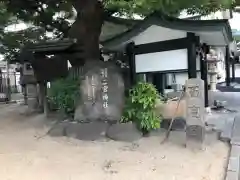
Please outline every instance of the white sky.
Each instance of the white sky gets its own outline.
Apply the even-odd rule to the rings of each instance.
[[[233,18],[229,20],[230,24],[232,29],[235,29],[240,30],[240,22],[239,24],[240,20],[240,14],[238,13],[233,13]]]

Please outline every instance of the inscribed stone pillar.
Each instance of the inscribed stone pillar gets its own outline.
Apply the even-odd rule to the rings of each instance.
[[[121,75],[117,67],[109,62],[104,62],[98,61],[100,62],[94,62],[94,64],[87,64],[84,68],[85,71],[84,78],[81,82],[80,89],[81,97],[78,103],[75,111],[75,115],[74,119],[78,121],[85,122],[89,122],[98,120],[107,121],[111,121],[118,122],[121,118],[122,112],[124,105],[124,83]]]
[[[202,149],[205,137],[205,118],[204,97],[204,81],[200,79],[194,78],[186,81],[186,110],[186,121],[187,125],[186,130],[186,143],[187,147],[199,149]]]

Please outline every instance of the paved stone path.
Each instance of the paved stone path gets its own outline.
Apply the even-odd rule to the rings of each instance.
[[[239,89],[235,88],[234,92],[217,92],[211,93],[210,98],[210,103],[212,103],[214,99],[216,99],[222,101],[226,101],[226,107],[229,109],[239,111],[236,113],[213,113],[213,115],[209,117],[208,118],[208,123],[212,125],[218,130],[222,132],[221,135],[221,139],[230,143],[231,148],[229,156],[229,160],[225,180],[239,180],[240,178],[240,94]]]

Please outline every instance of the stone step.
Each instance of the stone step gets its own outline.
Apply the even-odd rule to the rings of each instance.
[[[240,145],[240,116],[236,116],[234,120],[232,132],[231,144],[234,145]]]

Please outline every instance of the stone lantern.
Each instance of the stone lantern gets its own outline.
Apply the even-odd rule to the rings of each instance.
[[[27,103],[29,110],[33,111],[38,109],[38,99],[37,86],[37,82],[34,73],[33,69],[30,63],[24,63],[22,67],[22,74],[21,83],[26,89]]]
[[[211,50],[209,55],[208,53],[207,56],[207,62],[208,72],[210,79],[210,90],[212,91],[216,91],[217,89],[216,90],[217,80],[218,70],[217,66],[218,62],[220,62],[221,61],[216,54],[215,51]]]

